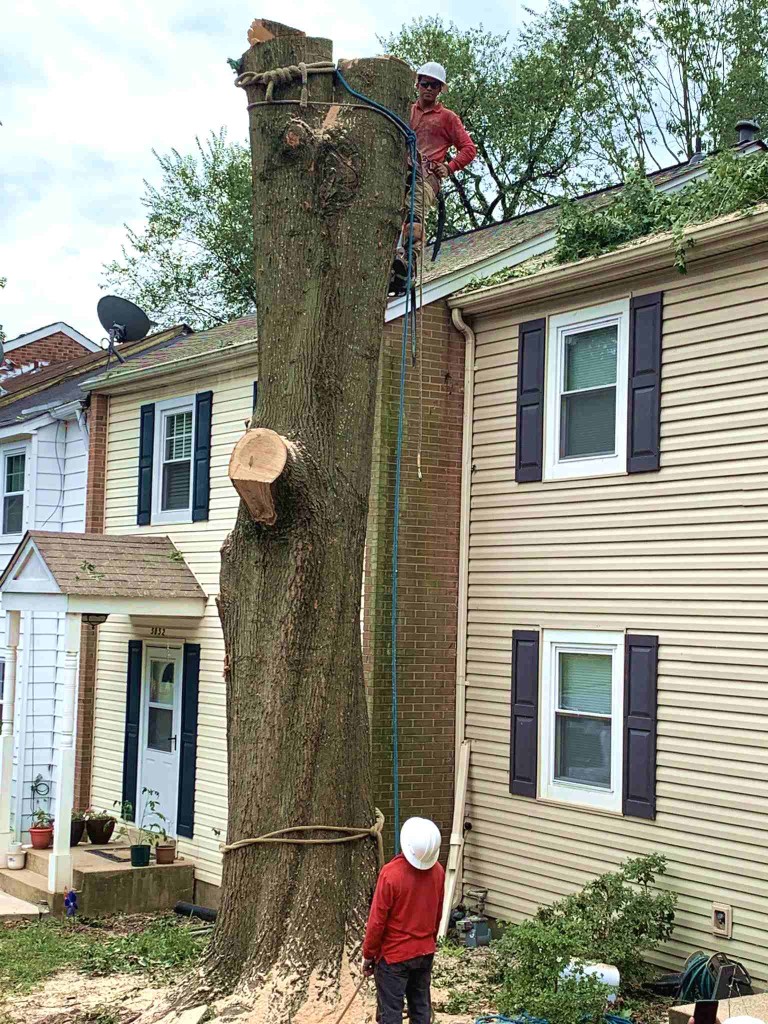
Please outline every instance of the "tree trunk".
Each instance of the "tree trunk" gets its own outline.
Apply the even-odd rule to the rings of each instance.
[[[330,74],[309,75],[310,104],[257,105],[249,110],[254,189],[254,237],[259,339],[259,395],[253,425],[274,430],[292,446],[285,470],[273,486],[277,522],[270,526],[254,524],[242,502],[236,525],[222,548],[220,611],[228,663],[227,702],[230,842],[297,825],[371,826],[375,820],[371,797],[369,734],[360,643],[360,604],[376,381],[390,263],[402,215],[406,157],[405,142],[389,119],[370,109],[362,109]],[[258,845],[225,854],[221,908],[203,979],[214,993],[259,989],[267,1020],[289,1021],[306,1000],[338,1000],[340,971],[357,955],[377,868],[376,842],[369,838],[339,845]],[[413,75],[402,61],[376,57],[340,65],[350,85],[405,117]],[[272,39],[252,47],[244,56],[243,70],[255,72],[331,58],[332,44],[266,21]],[[301,83],[274,86],[274,100],[300,99]],[[246,88],[250,103],[266,99],[263,85]],[[316,1002],[312,1021],[323,1020]]]

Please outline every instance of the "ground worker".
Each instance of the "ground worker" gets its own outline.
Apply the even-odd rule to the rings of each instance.
[[[363,974],[374,977],[377,994],[377,1024],[402,1024],[404,1002],[407,1002],[410,1024],[430,1024],[431,1012],[430,980],[443,899],[445,873],[438,861],[441,838],[438,827],[428,819],[412,817],[403,824],[400,836],[401,852],[384,866],[379,875],[369,915],[363,947]]]
[[[416,134],[419,158],[414,206],[414,250],[419,253],[423,237],[423,225],[436,200],[443,180],[451,174],[468,166],[477,154],[476,146],[457,114],[438,101],[447,81],[446,70],[440,63],[429,61],[420,67],[416,74],[417,101],[411,107],[410,126]],[[405,263],[408,229],[407,223],[403,228],[393,268],[391,291],[399,295],[404,292]],[[410,214],[410,172],[406,197],[406,211]],[[450,149],[456,150],[454,157],[447,159]]]

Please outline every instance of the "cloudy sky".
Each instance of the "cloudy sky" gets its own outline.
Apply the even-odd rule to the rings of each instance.
[[[143,180],[160,181],[152,150],[190,152],[196,137],[225,126],[231,138],[245,140],[247,121],[243,92],[235,89],[226,57],[239,57],[247,45],[246,30],[254,16],[269,17],[335,40],[335,57],[366,56],[380,51],[375,37],[393,32],[416,15],[438,13],[464,27],[480,24],[499,32],[517,27],[524,13],[518,0],[475,0],[470,4],[446,0],[438,7],[419,8],[399,0],[361,3],[356,0],[283,0],[273,8],[256,8],[239,0],[213,6],[168,0],[25,0],[4,10],[0,36],[0,272],[9,282],[0,293],[0,320],[9,338],[61,319],[97,341],[103,334],[95,314],[104,263],[119,255],[126,225],[141,227]]]

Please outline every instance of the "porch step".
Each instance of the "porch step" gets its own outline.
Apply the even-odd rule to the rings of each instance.
[[[48,907],[42,908],[0,891],[0,921],[38,920],[42,914],[48,914]]]
[[[36,907],[44,905],[53,913],[63,913],[63,894],[51,894],[47,892],[47,882],[45,877],[30,868],[19,870],[0,869],[0,891],[24,901]]]

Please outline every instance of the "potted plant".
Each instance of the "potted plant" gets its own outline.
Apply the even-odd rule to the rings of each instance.
[[[170,864],[174,863],[176,854],[176,840],[168,836],[164,829],[161,834],[155,847],[155,859],[157,864]]]
[[[133,840],[130,847],[132,867],[145,867],[149,865],[151,849],[167,837],[163,824],[167,819],[159,810],[159,792],[146,788],[142,788],[143,805],[138,821],[134,822],[135,833],[126,825],[121,826],[120,836],[129,835]],[[120,805],[122,818],[129,820],[133,817],[133,808],[130,803],[125,802]]]
[[[32,823],[29,830],[33,849],[46,850],[51,846],[53,839],[53,830],[54,820],[48,812],[38,808],[34,813],[32,817]]]
[[[71,815],[70,838],[70,847],[76,847],[81,841],[85,831],[86,824],[85,813],[81,811],[73,810]]]
[[[86,832],[91,843],[97,845],[101,845],[109,843],[116,825],[116,818],[107,811],[98,811],[93,808],[89,808],[84,812]]]

